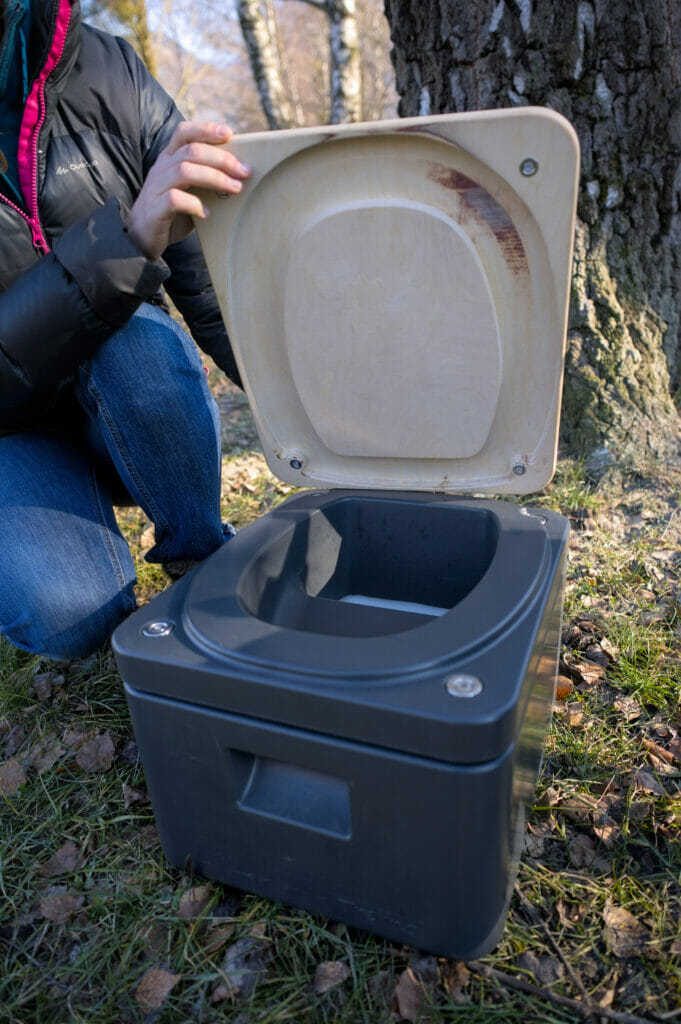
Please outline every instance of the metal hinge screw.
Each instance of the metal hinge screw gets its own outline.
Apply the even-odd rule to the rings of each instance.
[[[466,698],[471,698],[480,694],[483,689],[483,684],[477,677],[465,674],[449,676],[445,681],[445,689],[450,696]]]
[[[142,629],[142,634],[146,637],[155,638],[168,636],[174,629],[174,623],[163,620],[148,622]]]
[[[534,176],[537,172],[539,167],[538,162],[533,158],[527,158],[520,164],[520,172],[523,176],[528,177]]]

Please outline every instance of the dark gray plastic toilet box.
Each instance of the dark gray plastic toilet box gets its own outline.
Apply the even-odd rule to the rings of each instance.
[[[502,932],[551,711],[560,631],[567,524],[560,515],[501,501],[422,493],[316,491],[296,496],[245,529],[197,569],[130,617],[114,634],[114,648],[123,679],[163,847],[173,865],[450,958],[471,958],[492,949]],[[423,614],[382,607],[360,607],[339,599],[351,593],[456,609],[456,616]]]

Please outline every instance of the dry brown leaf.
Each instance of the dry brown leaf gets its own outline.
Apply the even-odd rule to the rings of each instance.
[[[75,760],[84,771],[107,770],[111,765],[115,750],[114,742],[109,731],[98,735],[82,744],[78,749]]]
[[[267,921],[257,921],[249,928],[248,933],[251,937],[258,939],[267,939]]]
[[[44,918],[57,924],[62,924],[79,911],[84,902],[84,897],[70,892],[66,886],[53,886],[40,902],[40,912]]]
[[[423,1015],[425,1008],[425,995],[423,987],[408,967],[400,976],[396,985],[394,992],[400,1016],[410,1022],[416,1022],[423,1019]]]
[[[674,939],[670,947],[670,954],[677,956],[681,956],[681,937]]]
[[[666,793],[664,789],[652,773],[642,769],[636,773],[635,778],[636,788],[642,791],[650,793],[656,796],[665,797]]]
[[[556,907],[560,922],[564,927],[579,923],[586,914],[586,907],[581,904],[567,903],[560,897],[556,903]]]
[[[233,943],[227,951],[223,963],[222,970],[229,993],[233,998],[249,996],[264,976],[268,955],[266,948],[266,943],[252,937],[246,936]]]
[[[599,825],[594,826],[594,832],[600,840],[608,849],[612,848],[621,834],[621,828],[609,824]]]
[[[440,975],[441,984],[444,990],[455,1005],[462,1005],[469,1002],[469,998],[464,992],[470,982],[471,973],[461,961],[446,961],[441,968]]]
[[[529,973],[543,987],[549,988],[564,976],[564,966],[558,959],[546,954],[539,956],[530,951],[526,951],[519,957],[518,964],[520,969]]]
[[[0,794],[6,796],[13,795],[17,793],[21,785],[27,780],[21,764],[13,758],[8,761],[0,765]]]
[[[12,757],[20,749],[24,742],[25,738],[25,731],[23,725],[14,725],[9,731],[4,741],[4,752],[6,757]]]
[[[64,676],[52,672],[38,673],[32,681],[31,688],[36,695],[39,701],[47,701],[52,695],[53,688],[59,688],[63,687],[65,681]]]
[[[220,983],[213,991],[210,998],[211,1005],[224,1001],[232,996],[232,989]]]
[[[79,748],[89,736],[89,731],[80,727],[75,728],[67,728],[61,736],[61,741],[65,748],[70,750]]]
[[[327,961],[319,964],[316,969],[314,980],[312,986],[312,990],[315,995],[322,995],[346,981],[351,973],[350,969],[346,963],[342,961]]]
[[[650,938],[649,930],[642,924],[628,911],[621,907],[617,907],[608,901],[603,912],[603,917],[606,927],[606,937],[609,947],[615,956],[623,958],[642,955],[645,947]]]
[[[58,760],[62,757],[65,751],[58,739],[54,736],[48,736],[39,744],[32,745],[30,753],[29,760],[33,768],[40,774],[42,774],[54,766]]]
[[[667,750],[656,743],[650,740],[643,738],[643,745],[647,751],[668,764],[672,763],[674,759],[674,755],[671,751]]]
[[[669,745],[669,749],[673,756],[676,761],[681,761],[681,737],[677,736],[674,736],[671,741]]]
[[[621,695],[614,700],[613,704],[614,708],[620,712],[627,721],[634,721],[640,717],[643,709],[632,697]]]
[[[181,979],[181,976],[159,967],[152,967],[143,976],[135,992],[135,998],[138,1004],[144,1008],[150,1010],[159,1009],[163,1004],[172,990]]]
[[[218,925],[210,929],[203,947],[205,953],[209,955],[220,949],[231,937],[235,928],[235,924]]]
[[[197,918],[207,907],[212,897],[212,888],[208,885],[194,887],[184,892],[180,900],[178,911],[178,916],[183,919],[190,920]]]
[[[69,840],[56,851],[57,852],[39,867],[39,874],[45,878],[51,878],[74,871],[81,867],[83,862],[76,844]]]
[[[581,662],[573,666],[573,672],[577,679],[577,685],[584,687],[591,687],[602,681],[605,675],[606,667],[589,662]]]
[[[653,811],[653,805],[650,800],[631,800],[628,809],[628,817],[630,821],[642,821],[649,817]]]
[[[124,805],[126,809],[132,806],[149,804],[150,800],[148,793],[145,790],[137,789],[124,783],[122,787],[124,800]]]
[[[561,701],[566,699],[573,691],[574,686],[572,680],[563,675],[559,675],[556,680],[555,699]]]

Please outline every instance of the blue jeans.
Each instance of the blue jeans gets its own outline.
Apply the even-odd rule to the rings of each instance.
[[[17,647],[61,660],[89,654],[108,639],[116,625],[135,608],[135,571],[130,551],[118,528],[112,507],[116,492],[130,495],[154,524],[155,545],[147,556],[148,561],[201,560],[219,547],[229,535],[223,529],[220,513],[220,446],[219,413],[210,394],[197,349],[172,319],[160,309],[144,304],[128,324],[102,345],[93,358],[79,367],[73,394],[83,428],[38,430],[0,438],[0,631]]]

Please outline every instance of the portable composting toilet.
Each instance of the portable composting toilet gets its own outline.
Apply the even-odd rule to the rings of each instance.
[[[448,957],[466,959],[489,950],[501,935],[551,711],[560,634],[567,523],[557,514],[503,500],[462,496],[476,492],[525,494],[545,486],[555,466],[578,166],[578,144],[569,123],[550,110],[526,108],[240,136],[229,147],[254,170],[239,197],[203,196],[212,216],[197,226],[269,466],[283,481],[307,488],[261,518],[116,629],[114,640],[163,847],[173,864]]]

